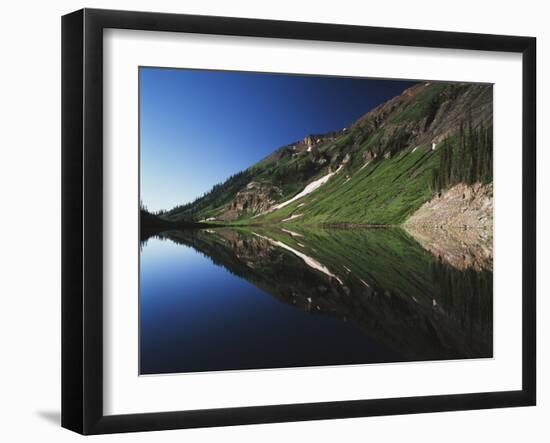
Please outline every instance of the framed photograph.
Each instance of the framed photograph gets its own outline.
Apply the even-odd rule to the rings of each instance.
[[[84,9],[62,17],[62,254],[62,426],[83,434],[92,434],[535,405],[536,398],[535,311],[536,290],[535,38],[231,18]]]

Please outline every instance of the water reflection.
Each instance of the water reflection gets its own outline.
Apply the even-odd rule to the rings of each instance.
[[[170,231],[144,242],[142,251],[140,305],[141,327],[141,373],[152,373],[324,365],[492,357],[492,263],[479,258],[472,267],[465,262],[458,266],[433,253],[402,229],[309,230],[301,229],[218,229]]]

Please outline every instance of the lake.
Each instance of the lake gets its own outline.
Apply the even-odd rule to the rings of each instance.
[[[221,228],[167,231],[142,241],[140,260],[140,374],[153,374],[190,372],[459,359],[492,357],[493,305],[492,250],[480,248],[477,239],[469,247],[465,238],[473,232],[440,236],[413,235],[400,228],[354,229],[252,228]]]

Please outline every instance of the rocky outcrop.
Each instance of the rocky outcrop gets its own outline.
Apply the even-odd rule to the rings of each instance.
[[[329,134],[317,135],[314,134],[305,136],[303,139],[291,145],[291,149],[297,153],[304,152],[312,152],[317,151],[319,146],[323,144],[331,141],[336,138],[336,133],[327,133]]]
[[[282,195],[281,190],[275,185],[259,183],[254,181],[248,184],[245,188],[238,192],[220,216],[216,217],[220,220],[226,221],[235,220],[244,213],[251,214],[256,214],[265,211],[273,205],[276,199]]]
[[[480,228],[492,231],[493,215],[493,184],[484,185],[479,183],[472,185],[458,184],[440,193],[424,204],[405,222],[405,226],[460,228]]]
[[[446,86],[441,85],[441,91],[437,92],[438,84],[427,82],[412,86],[399,95],[373,109],[352,124],[352,129],[359,130],[362,134],[357,142],[367,140],[376,134],[380,134],[370,148],[381,155],[389,153],[389,156],[405,148],[413,148],[417,146],[430,146],[434,143],[439,143],[468,122],[475,128],[482,124],[486,126],[491,125],[493,112],[492,103],[492,86],[487,84],[471,85],[457,83]],[[423,104],[419,103],[418,96],[424,100]]]

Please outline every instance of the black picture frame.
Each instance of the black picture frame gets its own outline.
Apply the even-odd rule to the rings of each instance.
[[[536,38],[402,29],[172,14],[85,9],[63,16],[62,21],[62,426],[82,434],[95,434],[338,418],[508,407],[536,405]],[[309,40],[508,52],[522,54],[523,73],[522,122],[523,243],[522,250],[522,390],[510,391],[314,403],[118,415],[103,415],[103,303],[102,296],[103,230],[102,168],[103,152],[103,30],[108,28]]]

